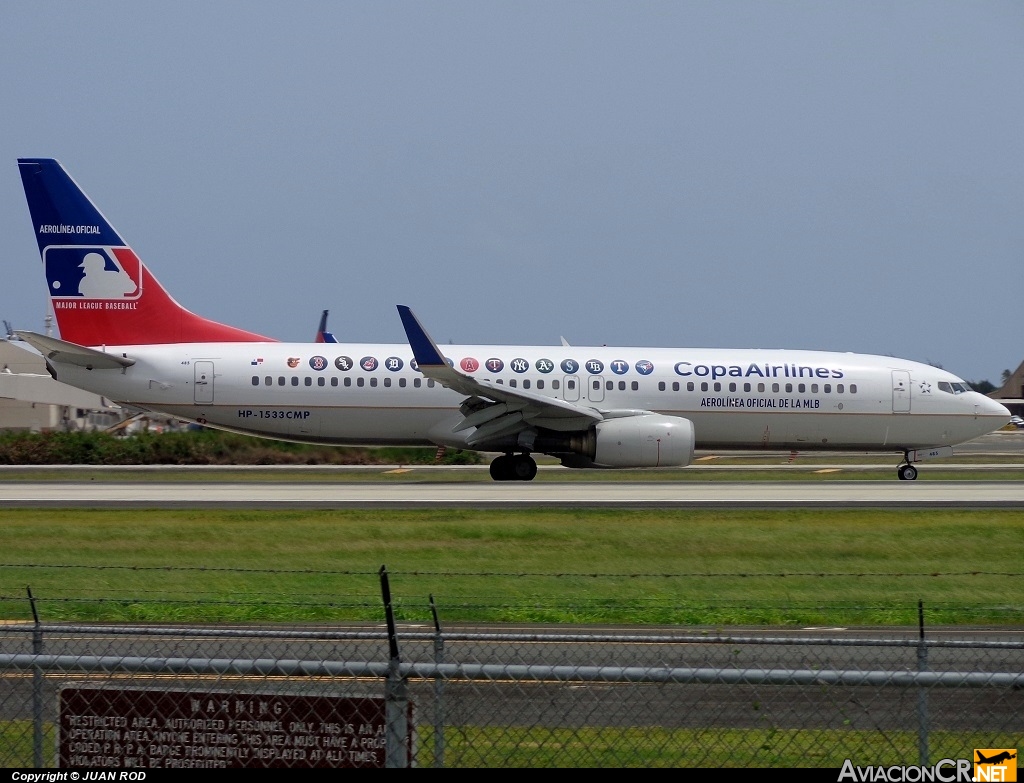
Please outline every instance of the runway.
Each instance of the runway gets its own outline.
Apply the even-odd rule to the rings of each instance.
[[[589,507],[668,508],[930,507],[1024,508],[1024,482],[950,481],[901,482],[894,479],[882,481],[774,482],[565,482],[503,483],[481,482],[367,483],[207,482],[0,482],[0,504],[6,507],[61,508],[239,508],[255,509],[422,508],[450,507],[497,508]]]

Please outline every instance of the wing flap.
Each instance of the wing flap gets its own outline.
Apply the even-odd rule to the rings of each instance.
[[[473,408],[455,428],[455,432],[477,427],[477,431],[466,440],[472,445],[537,426],[564,431],[584,429],[604,419],[603,413],[595,409],[568,402],[531,391],[513,388],[473,378],[458,371],[448,363],[436,344],[407,306],[398,305],[399,313],[420,372],[444,386],[472,398],[492,401],[488,406]]]

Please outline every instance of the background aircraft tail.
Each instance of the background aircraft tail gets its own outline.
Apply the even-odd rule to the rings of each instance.
[[[167,292],[55,159],[19,159],[19,167],[47,280],[53,310],[63,340],[85,346],[202,342],[274,342],[270,338],[205,319],[180,306]]]

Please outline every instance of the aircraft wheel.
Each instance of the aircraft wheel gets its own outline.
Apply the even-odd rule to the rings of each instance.
[[[509,480],[513,477],[510,462],[511,462],[510,455],[504,455],[495,458],[491,463],[489,469],[491,478],[495,481],[505,481]]]
[[[906,464],[898,467],[898,476],[899,480],[906,480],[911,481],[916,480],[918,473],[917,469],[912,464]]]
[[[521,481],[530,481],[537,475],[537,465],[533,458],[525,454],[513,458],[512,465],[512,472],[515,479]]]

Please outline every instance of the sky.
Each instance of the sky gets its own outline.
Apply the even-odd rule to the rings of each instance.
[[[892,355],[939,365],[967,379],[996,382],[1024,356],[1024,2],[686,2],[518,0],[514,2],[151,2],[7,0],[0,5],[0,258],[0,316],[18,328],[41,331],[48,308],[45,282],[16,164],[17,157],[57,157],[177,301],[203,316],[287,341],[311,341],[322,309],[341,342],[405,342],[395,304],[409,304],[438,342],[573,345],[802,348]]]

